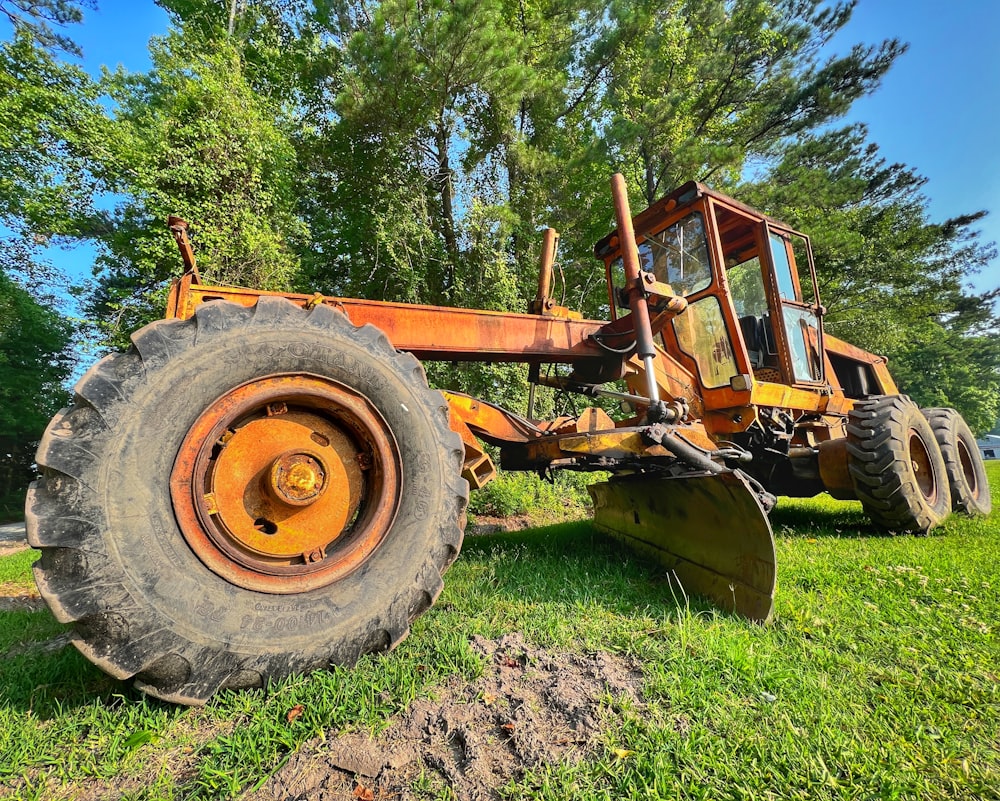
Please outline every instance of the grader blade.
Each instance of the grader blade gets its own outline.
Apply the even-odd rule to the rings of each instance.
[[[676,577],[685,594],[705,596],[721,607],[756,621],[766,622],[772,614],[776,571],[775,547],[772,530],[765,511],[747,480],[737,472],[680,478],[642,477],[613,480],[588,487],[595,505],[594,520],[597,526],[644,556],[650,557]]]

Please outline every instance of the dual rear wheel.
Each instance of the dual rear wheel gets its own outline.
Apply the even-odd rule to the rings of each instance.
[[[989,488],[973,434],[955,409],[921,409],[906,395],[890,395],[869,398],[858,402],[850,414],[848,424],[848,468],[855,491],[870,518],[886,530],[925,533],[942,521],[953,511],[969,514],[988,514],[991,509]]]

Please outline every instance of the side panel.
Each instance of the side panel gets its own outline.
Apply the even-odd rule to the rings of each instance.
[[[422,360],[570,363],[586,361],[622,361],[620,356],[610,356],[591,341],[591,335],[600,332],[606,324],[600,321],[566,319],[533,315],[316,296],[255,291],[236,287],[222,287],[194,284],[186,276],[175,285],[168,303],[168,317],[190,318],[199,304],[215,300],[225,300],[248,306],[254,305],[260,297],[274,296],[286,298],[302,306],[323,303],[340,309],[358,326],[371,324],[382,330],[397,349],[410,352]]]
[[[900,394],[898,388],[889,372],[886,358],[871,353],[826,333],[824,333],[824,347],[839,382],[848,397],[858,397],[877,394],[888,395]]]

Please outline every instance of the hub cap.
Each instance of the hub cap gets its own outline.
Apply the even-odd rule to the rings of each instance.
[[[329,584],[359,567],[380,545],[396,516],[402,481],[398,447],[386,421],[366,397],[335,381],[316,376],[276,375],[249,382],[226,393],[202,413],[180,447],[171,477],[171,495],[178,522],[189,545],[209,569],[238,586],[273,593],[300,592]]]

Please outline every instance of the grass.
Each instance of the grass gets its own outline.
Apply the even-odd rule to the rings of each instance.
[[[643,703],[608,697],[611,716],[598,753],[576,765],[552,764],[501,790],[507,799],[771,799],[989,799],[1000,795],[1000,512],[985,520],[953,518],[929,537],[882,537],[868,525],[857,504],[824,499],[783,500],[772,516],[778,549],[779,583],[774,624],[756,626],[697,603],[677,603],[661,577],[580,522],[467,541],[435,609],[416,622],[411,637],[391,655],[365,659],[358,667],[287,680],[264,691],[225,694],[203,709],[179,709],[144,699],[95,669],[71,648],[47,650],[39,645],[63,630],[45,610],[0,613],[0,797],[35,798],[103,797],[137,799],[235,797],[261,783],[303,742],[332,728],[382,729],[416,697],[431,695],[451,675],[474,679],[485,667],[467,645],[472,634],[495,637],[514,631],[551,650],[604,650],[633,655],[644,667]],[[25,587],[31,553],[0,558],[0,585]],[[988,465],[992,486],[1000,488],[1000,462]],[[286,713],[301,703],[304,713],[289,724]]]
[[[23,551],[0,558],[0,594],[8,596],[21,594],[34,591],[35,584],[31,572],[31,566],[37,557],[33,551]]]

